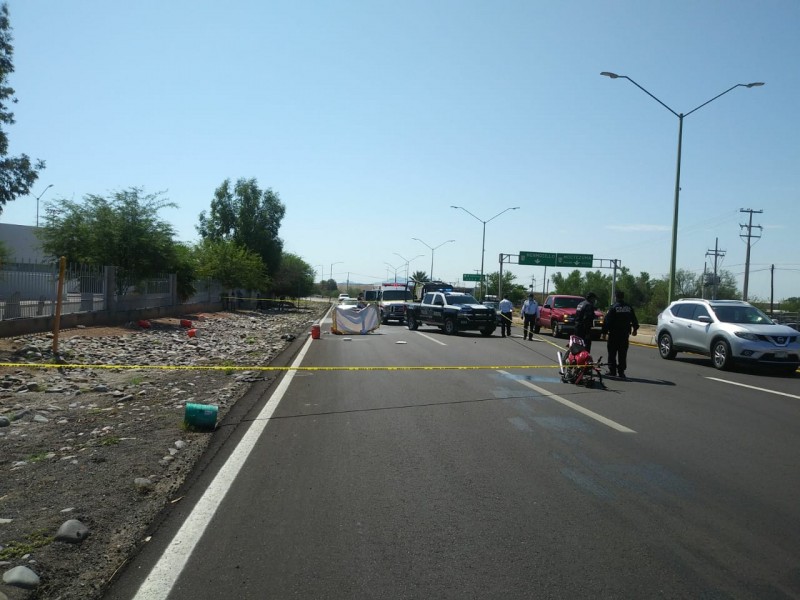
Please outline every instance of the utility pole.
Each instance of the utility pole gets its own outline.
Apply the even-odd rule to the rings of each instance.
[[[770,316],[773,317],[774,315],[774,264],[772,264],[770,270]]]
[[[718,257],[725,257],[725,251],[718,248],[718,238],[715,238],[715,246],[714,250],[709,249],[706,254],[706,257],[710,256],[714,256],[713,284],[712,293],[712,299],[715,300],[717,299],[717,289],[719,278],[717,274],[718,272]]]
[[[746,239],[746,249],[745,270],[743,290],[743,300],[748,301],[749,270],[750,266],[750,259],[751,239],[754,238],[758,239],[762,236],[760,232],[763,228],[758,225],[754,226],[752,223],[753,215],[754,213],[759,214],[763,213],[763,210],[743,209],[739,209],[741,213],[749,213],[749,220],[748,224],[740,224],[740,228],[747,228],[747,234],[740,234],[740,238]],[[754,228],[759,229],[759,234],[755,235],[751,232]]]

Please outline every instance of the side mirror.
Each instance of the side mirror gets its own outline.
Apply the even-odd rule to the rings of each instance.
[[[549,308],[547,309],[551,308],[550,304],[545,304],[544,303],[543,308]]]
[[[711,318],[707,315],[700,315],[702,316],[698,316],[697,320],[702,323],[707,324],[711,323],[712,322]]]

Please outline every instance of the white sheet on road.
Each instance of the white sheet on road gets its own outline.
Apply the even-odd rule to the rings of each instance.
[[[358,309],[351,306],[347,307],[336,306],[332,315],[332,321],[331,332],[337,334],[366,334],[378,328],[380,324],[380,318],[377,306],[370,304],[362,309]]]

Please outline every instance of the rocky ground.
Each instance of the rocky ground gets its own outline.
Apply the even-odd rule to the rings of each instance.
[[[320,304],[280,313],[218,313],[186,316],[197,331],[193,338],[179,318],[153,321],[150,327],[87,328],[61,332],[58,343],[59,359],[67,366],[55,367],[52,336],[38,335],[0,340],[0,600],[98,598],[111,578],[144,541],[147,528],[165,505],[180,501],[179,489],[214,433],[193,431],[184,424],[187,403],[217,405],[219,422],[255,379],[263,379],[263,373],[245,368],[250,365],[267,365],[296,337],[305,336],[329,305]],[[204,366],[224,367],[217,369],[191,369]]]

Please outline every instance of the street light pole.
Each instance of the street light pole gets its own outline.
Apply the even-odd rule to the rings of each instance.
[[[678,113],[628,76],[620,75],[610,72],[599,73],[612,79],[622,78],[629,81],[663,106],[679,119],[676,177],[674,196],[674,204],[669,277],[668,288],[668,302],[672,302],[675,280],[676,267],[677,233],[679,209],[680,177],[683,122],[684,118],[727,93],[739,87],[749,88],[763,86],[764,82],[755,82],[747,84],[736,84],[728,89],[686,113]]]
[[[520,208],[519,206],[507,208],[489,219],[483,220],[478,217],[462,206],[451,205],[451,208],[462,210],[483,224],[482,242],[480,284],[480,300],[482,301],[485,294],[484,273],[485,240],[485,236],[486,224],[491,221],[510,210],[516,210]]]
[[[418,255],[410,259],[407,259],[398,253],[395,252],[394,254],[399,257],[403,260],[406,266],[406,285],[408,285],[409,277],[409,263],[417,258],[424,256],[422,255]]]
[[[53,184],[49,184],[36,198],[36,225],[37,229],[39,226],[39,201],[40,199],[49,188],[53,187]]]
[[[435,247],[432,247],[422,240],[418,238],[411,238],[414,240],[418,241],[428,247],[431,251],[431,267],[430,272],[431,270],[430,277],[431,281],[434,281],[433,272],[434,258],[434,254],[435,250],[447,243],[455,242],[455,240],[448,240],[442,243]]]
[[[397,272],[400,268],[403,265],[396,267],[385,261],[385,265],[394,271],[394,282],[396,285],[397,281]],[[388,278],[388,273],[387,276]]]

